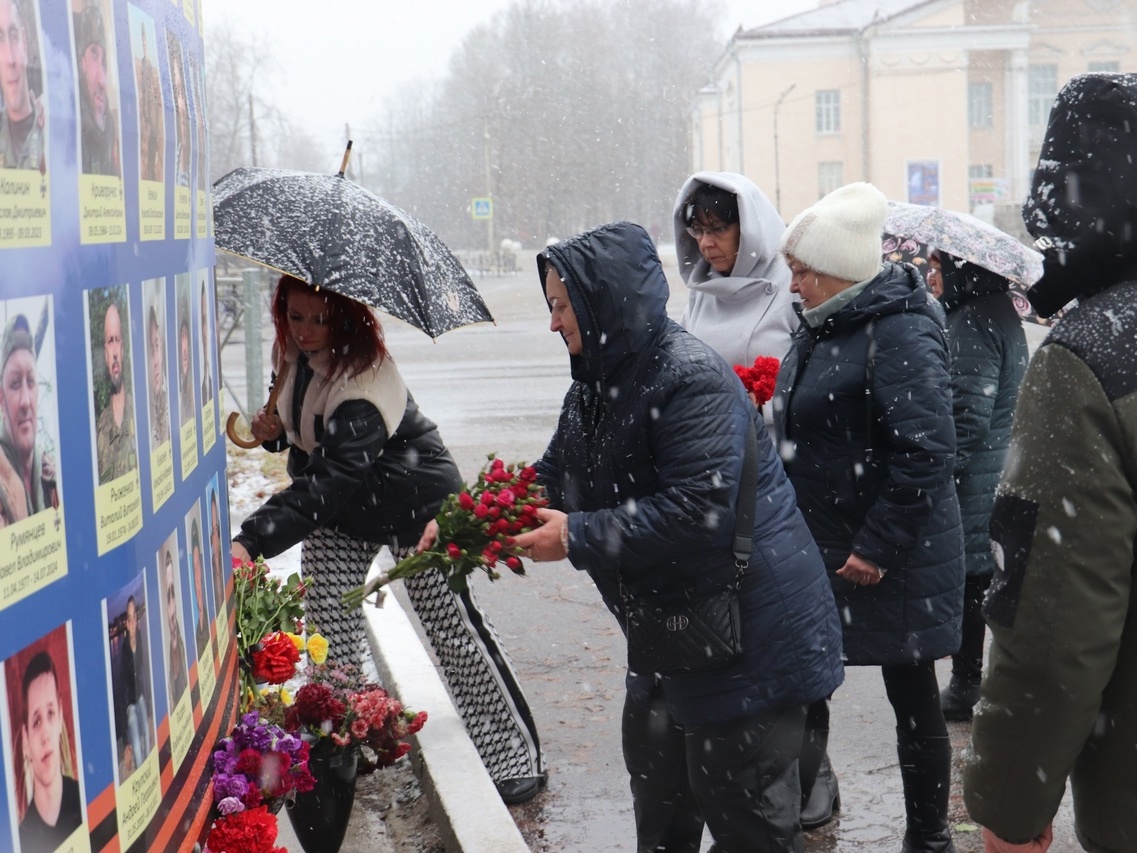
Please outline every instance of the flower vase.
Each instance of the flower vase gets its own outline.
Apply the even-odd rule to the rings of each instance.
[[[296,794],[295,801],[286,804],[286,810],[296,836],[305,853],[337,853],[343,842],[355,799],[358,755],[356,748],[313,750],[309,757],[309,770],[316,783],[311,791]]]

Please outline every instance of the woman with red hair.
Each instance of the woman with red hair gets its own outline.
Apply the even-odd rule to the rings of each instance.
[[[275,413],[260,409],[252,421],[252,434],[270,451],[289,450],[290,485],[270,498],[244,522],[232,545],[232,556],[245,561],[258,554],[268,559],[301,542],[302,575],[314,579],[306,600],[306,619],[327,637],[338,661],[359,663],[365,639],[361,610],[344,610],[340,596],[363,583],[370,565],[384,545],[397,557],[410,552],[446,497],[464,486],[458,469],[432,421],[419,411],[384,343],[380,323],[369,307],[286,275],[281,277],[271,306],[276,333],[272,359],[277,377],[283,377]],[[543,783],[544,773],[535,724],[513,668],[497,634],[469,591],[452,594],[440,572],[432,571],[405,581],[406,589],[449,680],[467,729],[506,802],[520,802],[532,797]]]

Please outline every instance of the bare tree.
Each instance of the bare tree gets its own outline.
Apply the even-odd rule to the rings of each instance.
[[[434,93],[419,92],[390,101],[378,126],[379,143],[370,173],[375,190],[418,215],[454,246],[484,246],[485,226],[469,217],[470,198],[492,194],[495,202],[495,234],[532,245],[613,219],[629,219],[666,234],[675,195],[689,169],[687,118],[694,94],[705,82],[723,47],[715,32],[717,4],[685,0],[518,0],[469,34],[452,56],[447,76]]]
[[[207,25],[206,44],[206,82],[211,158],[210,162],[211,182],[239,166],[254,165],[325,171],[330,167],[311,135],[302,131],[264,95],[279,83],[279,68],[265,43],[256,40],[253,34],[242,34],[222,19]]]

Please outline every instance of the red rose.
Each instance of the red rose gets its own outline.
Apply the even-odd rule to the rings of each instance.
[[[504,462],[500,459],[495,458],[491,464],[491,470],[495,471],[500,470],[504,468]]]
[[[473,509],[474,516],[479,519],[484,519],[488,513],[489,508],[486,504],[478,503]]]
[[[461,509],[468,511],[474,510],[475,502],[468,492],[461,492],[458,497],[458,503]]]
[[[283,683],[294,675],[296,665],[299,661],[299,652],[292,640],[285,633],[276,633],[265,638],[260,642],[261,649],[252,651],[254,680],[278,684]]]
[[[523,574],[524,570],[520,559],[515,556],[506,557],[505,563],[508,568],[515,573]]]
[[[497,554],[492,548],[488,547],[482,551],[482,556],[487,566],[493,568],[497,562]]]
[[[462,557],[461,549],[454,543],[452,542],[447,544],[446,548],[448,556],[452,559],[458,559]]]
[[[497,506],[491,506],[488,511],[488,516],[492,519],[498,519],[501,515],[501,509]]]
[[[537,473],[535,467],[531,466],[526,466],[519,472],[519,476],[522,481],[529,482],[535,482],[537,479]]]
[[[480,503],[488,506],[493,504],[495,500],[495,495],[492,491],[486,490],[480,495]]]

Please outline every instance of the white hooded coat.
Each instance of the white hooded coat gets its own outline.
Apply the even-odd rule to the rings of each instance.
[[[757,356],[770,356],[782,359],[789,348],[791,334],[800,322],[793,308],[794,298],[789,289],[791,273],[778,250],[786,226],[767,197],[753,182],[741,174],[726,172],[697,172],[686,181],[678,195],[673,216],[679,270],[689,290],[688,302],[679,323],[709,345],[731,365],[751,366]],[[700,183],[716,186],[736,195],[739,212],[740,236],[739,252],[730,275],[719,274],[703,257],[696,240],[687,233],[683,217],[683,203]]]

